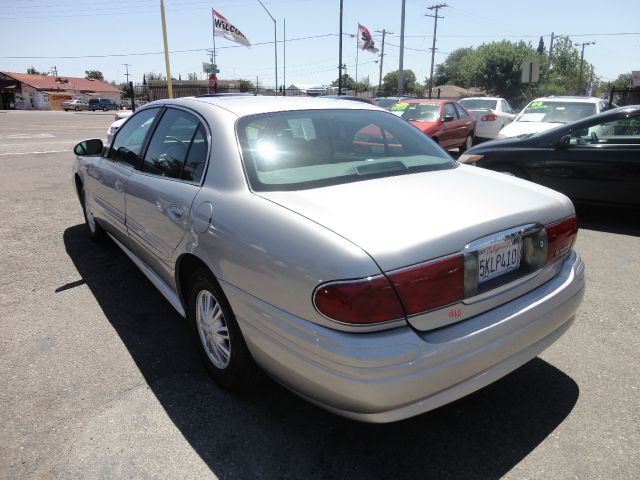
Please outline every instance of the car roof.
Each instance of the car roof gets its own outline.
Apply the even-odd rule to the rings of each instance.
[[[566,102],[570,102],[574,103],[578,101],[586,103],[596,103],[604,100],[600,98],[595,97],[575,96],[549,96],[537,98],[531,101],[547,101]]]
[[[461,99],[458,101],[469,100],[500,100],[505,99],[502,97],[466,97]]]
[[[334,99],[327,99],[315,97],[256,96],[250,95],[248,96],[208,97],[190,97],[168,100],[160,100],[150,103],[144,106],[173,105],[179,105],[190,106],[198,110],[209,106],[222,108],[240,117],[257,114],[275,112],[318,109],[359,109],[385,111],[369,103],[349,101],[339,102]]]
[[[438,99],[409,99],[411,100],[406,100],[406,103],[436,103],[441,104],[455,102],[454,100]]]

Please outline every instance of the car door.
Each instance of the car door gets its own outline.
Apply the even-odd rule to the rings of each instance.
[[[145,150],[139,169],[133,172],[126,186],[126,222],[134,252],[140,258],[169,284],[173,271],[169,263],[173,253],[186,232],[191,206],[203,179],[206,161],[208,156],[209,134],[204,121],[189,110],[176,107],[168,107],[158,122]]]
[[[500,114],[501,118],[503,122],[502,126],[507,125],[513,121],[515,117],[513,110],[510,105],[505,99],[501,99],[499,103],[501,107],[502,112]]]
[[[544,173],[547,177],[546,184],[561,191],[577,201],[617,204],[640,206],[640,114],[623,116],[617,120],[594,122],[569,131],[571,138],[569,145],[554,148],[550,154],[551,158]]]
[[[121,241],[127,241],[126,224],[125,197],[125,187],[137,163],[147,135],[160,109],[156,108],[149,108],[140,111],[128,119],[114,139],[106,157],[94,157],[94,161],[87,164],[84,178],[85,188],[92,206],[92,212],[102,227]]]
[[[459,129],[458,116],[452,103],[444,103],[442,107],[442,131],[439,137],[440,145],[444,148],[450,148],[454,146],[458,143],[460,143],[457,137],[459,136]],[[451,118],[447,121],[444,119],[449,117]]]
[[[464,144],[467,137],[472,134],[475,122],[475,118],[458,103],[452,103],[457,113],[458,117],[458,122],[459,130],[457,136],[457,140],[460,144]]]

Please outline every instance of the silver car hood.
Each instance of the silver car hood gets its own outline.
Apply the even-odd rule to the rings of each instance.
[[[571,201],[564,195],[533,183],[503,174],[471,166],[461,165],[454,169],[363,181],[321,188],[289,192],[259,192],[258,195],[324,226],[359,246],[375,260],[384,272],[460,251],[470,242],[496,232],[530,223],[546,224],[570,215],[575,211]]]

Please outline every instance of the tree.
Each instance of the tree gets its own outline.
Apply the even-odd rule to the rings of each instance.
[[[143,79],[147,81],[162,80],[166,80],[165,76],[159,73],[153,72],[148,72],[144,74],[143,75]]]
[[[411,94],[418,95],[422,93],[422,87],[416,81],[415,73],[409,69],[405,69],[403,76],[403,92],[406,94]],[[384,76],[383,81],[382,90],[385,95],[396,95],[398,88],[398,81],[399,71],[397,70],[388,73]],[[378,93],[379,96],[382,93]]]
[[[465,86],[465,80],[460,73],[460,65],[463,59],[474,52],[474,47],[458,48],[450,53],[444,62],[436,66],[434,74],[434,86],[440,85],[451,84],[459,86]],[[429,80],[428,77],[425,81],[426,86]]]
[[[40,72],[33,66],[27,68],[27,74],[40,75],[48,75],[48,72]]]
[[[98,70],[86,70],[85,73],[85,78],[87,79],[91,79],[95,80],[104,81],[104,77],[102,72]]]
[[[342,88],[346,90],[355,90],[356,86],[354,79],[350,77],[347,73],[343,73],[342,76]],[[339,83],[339,79],[337,79],[331,83],[332,86],[338,86]]]
[[[197,81],[198,79],[198,74],[194,72],[192,73],[188,73],[187,76],[187,80],[190,81]]]
[[[543,41],[543,36],[540,36],[539,43],[537,49],[537,53],[540,55],[544,54],[545,50],[544,39]]]
[[[479,46],[472,54],[465,56],[460,63],[459,73],[464,80],[464,86],[476,86],[493,95],[505,97],[516,103],[524,98],[526,85],[521,84],[521,66],[524,61],[536,58],[536,51],[532,48],[531,44],[520,41],[516,43],[505,40],[484,45]]]
[[[254,86],[252,82],[248,80],[240,80],[239,83],[239,88],[240,92],[248,92],[254,90]]]

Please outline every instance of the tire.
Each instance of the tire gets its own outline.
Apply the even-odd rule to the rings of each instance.
[[[108,109],[105,105],[102,110],[105,112],[109,111],[108,110]]]
[[[103,243],[107,240],[108,236],[104,230],[93,216],[93,215],[87,201],[87,196],[86,192],[83,187],[81,190],[81,203],[83,211],[85,222],[89,236],[91,240],[97,243]]]
[[[64,110],[65,112],[69,110],[70,109],[66,109],[66,107]]]
[[[80,110],[79,107],[75,107],[75,111],[79,111]]]
[[[464,144],[459,147],[459,153],[461,154],[473,146],[474,137],[472,133],[466,137],[465,142]]]
[[[256,367],[250,354],[233,312],[218,283],[208,270],[200,269],[194,272],[189,283],[189,287],[187,307],[187,318],[192,329],[198,351],[209,373],[216,383],[227,390],[236,391],[245,390],[250,384],[256,371]]]

